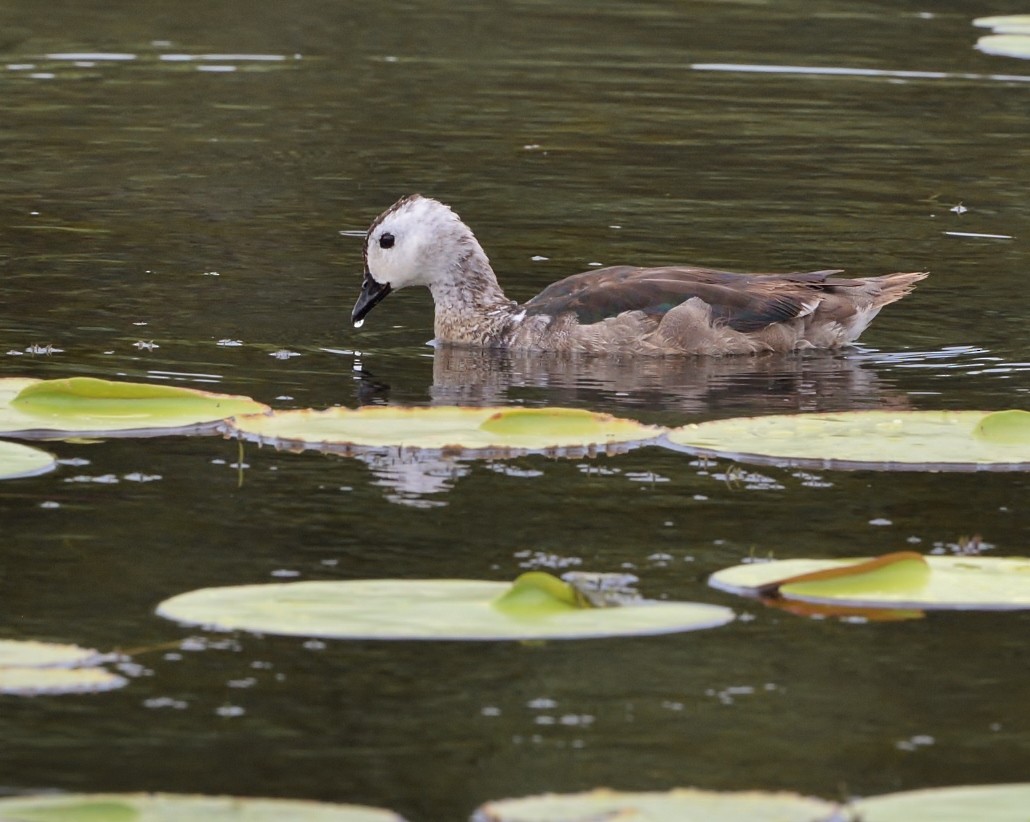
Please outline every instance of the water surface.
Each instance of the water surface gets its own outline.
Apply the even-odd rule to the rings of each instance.
[[[0,10],[0,375],[128,377],[242,392],[280,408],[435,403],[569,405],[666,424],[733,415],[862,408],[1026,408],[1030,384],[1027,311],[1030,64],[976,53],[972,17],[1010,10],[961,1],[946,4],[638,2],[405,3],[256,2],[243,14],[202,3],[80,3],[52,8],[15,0]],[[852,556],[910,548],[952,552],[962,537],[979,533],[997,555],[1026,553],[1027,475],[831,473],[705,464],[652,447],[609,458],[402,462],[244,450],[218,438],[49,443],[64,463],[56,474],[0,484],[2,635],[131,649],[172,644],[136,655],[129,687],[100,696],[0,700],[0,790],[162,790],[318,798],[392,806],[413,821],[462,819],[487,798],[608,786],[791,789],[831,798],[937,785],[1026,779],[1026,615],[955,614],[882,625],[803,620],[708,590],[706,575],[750,556]],[[360,280],[360,231],[393,200],[415,190],[449,201],[474,228],[514,299],[593,264],[687,262],[755,272],[840,267],[854,274],[931,270],[916,294],[886,311],[847,355],[720,361],[567,361],[432,349],[429,294],[391,295],[357,332],[347,322]],[[647,595],[731,604],[743,618],[723,629],[673,637],[546,644],[351,643],[195,633],[153,616],[160,599],[197,587],[290,579],[459,576],[507,580],[526,568],[634,571]]]

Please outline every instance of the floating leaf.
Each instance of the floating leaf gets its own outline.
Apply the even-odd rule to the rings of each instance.
[[[301,800],[263,799],[219,796],[215,797],[155,793],[151,794],[70,794],[0,799],[0,818],[5,822],[193,822],[198,819],[207,822],[357,822],[404,822],[402,818],[390,811],[362,806],[324,803]]]
[[[1030,783],[933,788],[902,792],[873,797],[857,801],[851,805],[861,822],[964,822],[969,819],[978,822],[1026,822],[1030,817]]]
[[[321,411],[303,410],[239,417],[226,423],[226,429],[249,440],[286,448],[301,449],[310,448],[348,453],[365,448],[397,447],[442,450],[479,450],[510,452],[545,451],[570,449],[583,450],[633,444],[651,440],[663,433],[663,429],[603,414],[564,408],[506,408],[369,406],[354,410],[336,407]]]
[[[844,469],[901,470],[1030,470],[1030,442],[1003,442],[976,434],[979,425],[995,415],[980,411],[859,411],[830,414],[804,414],[725,419],[687,425],[670,431],[666,438],[672,445],[692,453],[765,464]]]
[[[1030,33],[1012,33],[1010,34],[998,34],[981,37],[977,40],[976,49],[988,55],[1025,59],[1030,59]]]
[[[489,802],[480,807],[473,817],[473,822],[590,822],[604,820],[635,822],[833,822],[840,819],[838,806],[832,803],[791,793],[774,793],[754,791],[724,793],[689,789],[675,789],[668,792],[621,792],[600,789],[576,794],[551,794]]]
[[[96,667],[68,668],[0,667],[0,694],[31,696],[102,692],[122,687],[127,683],[125,679],[103,668]],[[6,822],[7,817],[0,817]]]
[[[7,479],[32,476],[52,470],[56,464],[56,457],[40,449],[21,444],[0,441],[0,479]]]
[[[997,34],[1030,34],[1030,14],[1018,14],[1016,15],[1001,15],[978,18],[973,21],[974,26],[991,29]]]
[[[232,415],[257,413],[268,410],[267,406],[245,397],[221,394],[177,386],[111,381],[85,377],[43,381],[21,378],[0,378],[0,432],[15,433],[24,436],[84,435],[93,433],[135,435],[148,432],[192,431],[213,425]]]
[[[0,694],[29,695],[82,693],[111,690],[126,685],[126,679],[99,667],[92,667],[104,657],[96,651],[77,646],[33,641],[0,640]]]
[[[822,604],[841,604],[853,607],[932,610],[1014,610],[1030,608],[1030,558],[926,556],[927,574],[909,559],[894,563],[894,572],[887,564],[871,568],[869,560],[853,559],[825,560],[791,559],[741,565],[718,571],[709,579],[709,584],[727,592],[756,597],[776,587],[783,598]],[[831,569],[849,568],[858,569],[858,576],[835,576],[806,583],[804,577]]]
[[[84,648],[75,645],[19,640],[0,640],[0,667],[14,666],[21,667],[72,667],[78,665],[91,664],[101,658],[101,654],[96,650]]]
[[[789,599],[797,599],[805,601],[850,598],[869,594],[892,593],[910,595],[923,589],[930,578],[930,568],[924,557],[914,552],[899,552],[856,563],[801,574],[776,582],[777,593]]]
[[[983,417],[974,430],[974,435],[982,440],[1003,445],[1030,445],[1030,411],[1014,409],[990,413]]]
[[[246,630],[261,633],[355,639],[470,640],[566,639],[672,633],[720,626],[734,619],[733,611],[723,607],[689,602],[645,601],[631,606],[603,608],[582,607],[567,600],[566,584],[552,577],[556,584],[549,593],[537,578],[514,587],[510,583],[459,579],[316,581],[202,589],[176,596],[160,604],[156,613],[179,622],[225,630]]]

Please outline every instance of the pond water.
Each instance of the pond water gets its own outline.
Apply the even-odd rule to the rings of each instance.
[[[0,376],[132,378],[247,394],[278,408],[443,403],[577,406],[663,424],[792,410],[998,408],[1029,406],[1030,63],[977,53],[973,17],[1016,10],[1002,3],[596,2],[258,2],[247,5],[83,2],[55,6],[12,0],[0,7]],[[54,474],[0,483],[0,635],[135,650],[127,688],[91,696],[0,698],[0,793],[52,790],[174,791],[314,798],[388,806],[414,822],[463,819],[488,798],[593,788],[789,789],[831,798],[937,785],[1024,780],[1030,755],[1025,613],[937,615],[918,621],[879,624],[803,619],[708,589],[707,575],[750,556],[841,557],[909,549],[948,552],[974,534],[996,555],[1025,555],[1030,538],[1027,474],[846,473],[704,464],[656,447],[591,459],[368,461],[245,447],[214,437],[48,443],[64,462]],[[361,277],[359,231],[396,198],[416,190],[451,203],[477,233],[512,298],[593,264],[688,262],[738,270],[932,271],[912,296],[884,311],[857,348],[843,355],[753,359],[561,362],[427,348],[432,325],[429,293],[394,294],[356,331],[348,322]],[[646,595],[731,605],[741,618],[725,628],[668,637],[523,644],[314,641],[190,630],[153,615],[160,600],[199,587],[297,579],[462,577],[507,580],[528,568],[635,572]]]

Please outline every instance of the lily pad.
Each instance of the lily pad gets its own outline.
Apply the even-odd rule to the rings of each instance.
[[[971,819],[980,822],[1025,822],[1030,816],[1030,783],[968,786],[935,788],[902,792],[873,797],[854,802],[851,806],[863,822],[966,822]]]
[[[56,465],[56,457],[40,449],[21,444],[0,441],[0,479],[10,479],[38,475],[52,470]]]
[[[115,689],[127,683],[124,678],[95,665],[104,658],[99,652],[79,646],[31,641],[0,640],[0,694],[21,695],[48,695],[97,692]]]
[[[622,792],[601,789],[577,794],[552,794],[488,802],[476,811],[472,822],[586,822],[596,820],[623,820],[635,822],[832,822],[840,818],[837,814],[839,807],[832,803],[791,793],[774,793],[755,791],[721,793],[691,789],[675,789],[668,792]]]
[[[981,37],[977,40],[976,49],[991,56],[1000,56],[1021,59],[1030,59],[1030,27],[1026,33],[1014,33],[989,35]]]
[[[355,410],[336,407],[320,411],[302,410],[238,417],[227,422],[223,428],[248,440],[294,450],[312,449],[349,453],[366,449],[388,447],[456,451],[525,452],[578,451],[623,447],[654,439],[663,433],[664,429],[585,410],[564,408],[482,408],[445,406],[429,407],[367,406]]]
[[[1030,14],[1017,14],[1015,15],[1000,15],[977,18],[973,22],[974,26],[991,29],[997,34],[1030,34]]]
[[[168,385],[111,381],[86,377],[75,377],[66,379],[40,380],[21,378],[0,378],[0,432],[22,436],[47,437],[96,434],[137,436],[148,433],[193,432],[209,427],[235,414],[248,414],[267,411],[268,407],[249,398]]]
[[[157,614],[182,623],[224,630],[246,630],[260,633],[352,639],[413,640],[501,640],[568,639],[673,633],[721,626],[735,618],[730,608],[697,603],[638,600],[622,607],[592,607],[567,584],[541,572],[522,575],[515,583],[455,579],[314,581],[202,589],[173,597],[157,606]]]
[[[19,797],[0,799],[0,818],[5,822],[194,822],[199,819],[208,822],[336,822],[404,822],[401,817],[387,810],[354,805],[332,804],[301,800],[264,799],[218,796],[214,797],[155,793],[151,794],[78,794]]]
[[[840,559],[830,560],[790,559],[740,565],[718,571],[710,577],[709,584],[721,590],[747,596],[777,595],[788,600],[830,605],[839,604],[853,607],[930,610],[1017,610],[1030,608],[1030,558],[935,556],[921,557],[925,567],[909,559],[908,551],[895,556],[903,559],[890,564],[864,559]],[[848,568],[852,573],[828,575],[827,571],[838,572]]]
[[[103,657],[98,651],[74,645],[20,640],[0,640],[0,667],[72,667],[85,664],[91,664]]]
[[[996,470],[1030,470],[1030,440],[1020,439],[1021,424],[1000,416],[1011,412],[957,411],[857,411],[831,414],[814,413],[726,419],[686,425],[668,432],[667,441],[674,447],[692,453],[763,464],[839,469],[953,471]]]
[[[27,696],[93,693],[117,689],[128,683],[126,679],[103,668],[96,667],[76,668],[38,668],[0,667],[0,694]],[[7,817],[0,817],[6,822]]]

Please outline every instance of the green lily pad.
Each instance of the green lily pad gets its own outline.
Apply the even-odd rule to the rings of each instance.
[[[320,411],[302,410],[238,417],[227,422],[224,429],[248,440],[294,450],[312,449],[349,453],[364,449],[389,447],[457,451],[521,452],[580,451],[624,447],[655,439],[664,429],[585,410],[562,408],[508,408],[367,406],[355,410],[336,407]]]
[[[1013,33],[989,35],[978,38],[975,49],[992,56],[1000,56],[1021,59],[1030,59],[1030,29],[1025,33]]]
[[[923,565],[906,560],[879,566],[867,559],[842,559],[830,560],[790,559],[740,565],[718,571],[708,579],[711,586],[731,593],[749,596],[777,594],[785,599],[811,603],[868,608],[935,610],[1017,610],[1030,608],[1030,559],[1020,558],[945,556],[924,556]],[[858,573],[827,575],[828,570],[839,571],[850,567]]]
[[[103,657],[99,652],[73,645],[13,640],[0,640],[0,694],[19,695],[48,695],[97,692],[115,689],[127,683],[124,678],[96,665]]]
[[[857,411],[828,414],[814,413],[726,419],[687,425],[669,432],[666,439],[674,447],[696,454],[764,464],[839,469],[963,471],[984,470],[1030,470],[1030,441],[1020,439],[1021,424],[1005,416],[1011,412],[955,411]]]
[[[978,822],[1026,822],[1030,817],[1030,783],[933,788],[896,793],[873,797],[854,802],[851,806],[863,822],[967,822],[972,819]]]
[[[1016,15],[1001,15],[978,18],[973,21],[974,26],[991,29],[997,34],[1030,34],[1030,14],[1018,14]]]
[[[214,797],[155,793],[151,794],[74,794],[0,799],[0,818],[5,822],[195,822],[200,819],[206,822],[334,822],[405,822],[401,817],[387,810],[354,805],[332,804],[301,800],[264,799],[218,796]]]
[[[990,413],[981,419],[974,430],[974,435],[984,441],[1004,445],[1030,445],[1030,411],[1014,409]]]
[[[173,597],[157,606],[157,614],[182,623],[224,630],[245,630],[261,633],[351,639],[414,640],[500,640],[567,639],[673,633],[721,626],[735,618],[731,609],[699,603],[640,600],[622,607],[592,607],[563,581],[537,571],[510,583],[459,579],[314,581],[202,589]]]
[[[833,822],[840,819],[838,806],[832,803],[791,793],[774,793],[755,791],[721,793],[691,789],[675,789],[668,792],[622,792],[601,789],[577,794],[552,794],[488,802],[477,809],[472,822],[590,822],[604,820],[635,822]]]
[[[74,645],[21,640],[0,640],[0,667],[73,667],[78,665],[91,664],[103,656],[97,651]]]
[[[0,479],[10,479],[37,475],[52,470],[56,465],[56,457],[40,449],[21,444],[0,441]]]
[[[22,378],[0,378],[0,432],[22,436],[57,436],[98,434],[138,436],[147,433],[194,432],[214,425],[230,416],[268,411],[268,407],[247,397],[221,394],[177,386],[112,381],[85,377],[41,380]]]
[[[103,668],[96,667],[74,668],[60,668],[0,667],[0,694],[28,696],[73,694],[80,693],[93,693],[117,689],[128,683],[126,679]],[[6,822],[7,817],[0,817]]]

